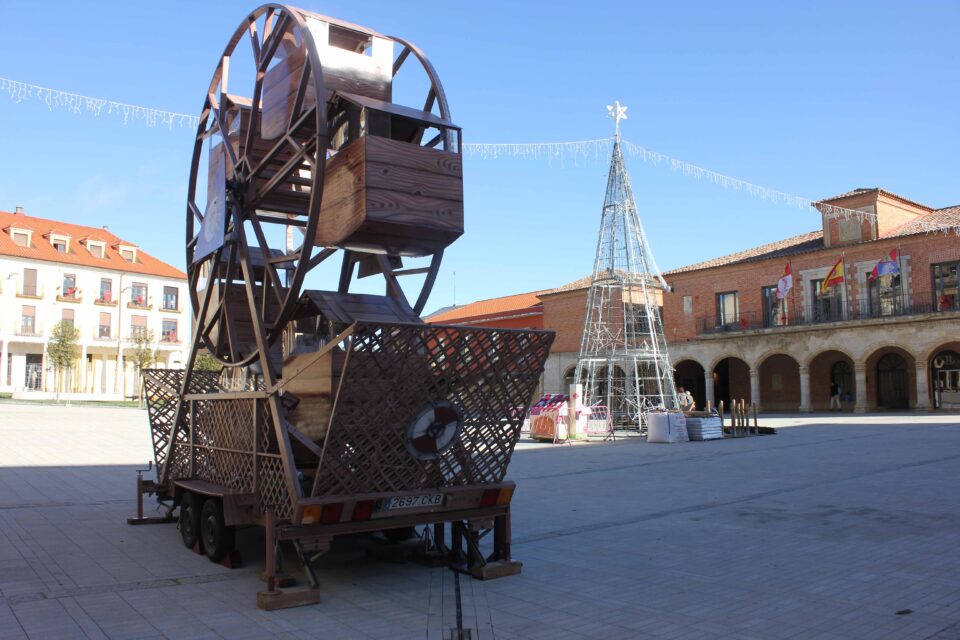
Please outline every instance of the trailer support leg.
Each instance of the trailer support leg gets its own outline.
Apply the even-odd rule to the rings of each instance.
[[[315,604],[319,603],[319,594],[316,588],[283,590],[277,588],[277,580],[276,569],[279,556],[276,535],[276,527],[273,512],[267,511],[265,515],[266,546],[264,578],[267,584],[267,591],[257,593],[257,600],[258,607],[265,610],[273,610]],[[308,576],[312,578],[312,585],[316,586],[316,579],[306,562],[305,567],[308,571]],[[304,560],[302,547],[296,542],[297,553]]]
[[[510,542],[511,538],[510,515],[509,511],[505,514],[494,517],[493,542],[494,549],[487,562],[471,566],[471,573],[474,578],[484,580],[513,575],[521,574],[522,562],[511,560],[511,547]]]
[[[144,512],[143,497],[145,493],[152,494],[156,492],[156,484],[152,481],[143,479],[143,473],[151,471],[153,466],[152,461],[149,461],[147,469],[137,469],[136,488],[137,513],[136,517],[128,518],[127,523],[131,525],[146,524],[158,524],[171,523],[175,521],[172,515],[174,506],[166,507],[167,511],[163,516],[144,516]]]

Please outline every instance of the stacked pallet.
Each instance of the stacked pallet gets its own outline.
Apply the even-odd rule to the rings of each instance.
[[[695,441],[702,441],[723,438],[722,425],[719,416],[705,416],[699,417],[687,416],[686,423],[687,430],[690,440]]]

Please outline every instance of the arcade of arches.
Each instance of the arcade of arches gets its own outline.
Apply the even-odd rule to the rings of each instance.
[[[717,405],[722,400],[727,407],[733,399],[756,403],[763,411],[826,411],[831,409],[858,412],[906,409],[960,410],[960,341],[931,336],[926,340],[916,333],[898,344],[868,342],[859,348],[856,340],[836,341],[806,338],[804,342],[777,340],[777,344],[768,344],[762,338],[671,344],[670,348],[677,384],[691,392],[698,408]],[[831,403],[831,391],[837,391],[838,398]]]

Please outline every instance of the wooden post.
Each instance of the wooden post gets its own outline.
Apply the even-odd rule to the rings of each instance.
[[[274,538],[275,532],[274,517],[272,511],[268,509],[265,514],[265,536],[266,540],[265,559],[265,574],[267,586],[267,592],[273,594],[276,589],[276,578],[275,574],[276,558],[275,559],[276,546]]]
[[[720,399],[718,406],[718,414],[720,419],[721,425],[721,433],[723,433],[724,425],[724,401]]]
[[[755,435],[759,435],[758,415],[758,406],[755,404],[753,404],[754,431]]]

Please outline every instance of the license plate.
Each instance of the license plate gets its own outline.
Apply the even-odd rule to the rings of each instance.
[[[395,497],[384,500],[382,510],[391,510],[438,506],[441,506],[443,501],[443,495],[439,493],[435,494],[427,494]]]

